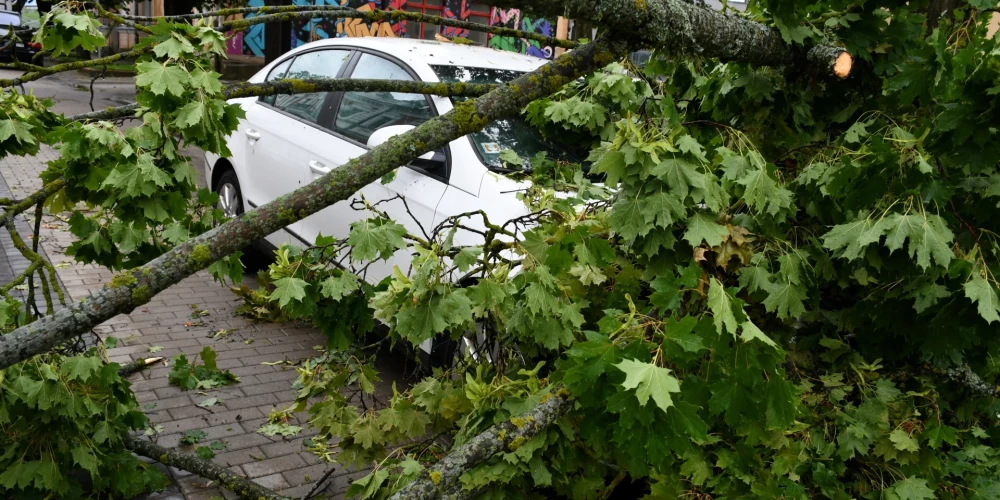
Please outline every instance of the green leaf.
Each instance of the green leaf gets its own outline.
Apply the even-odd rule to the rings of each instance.
[[[100,358],[96,356],[80,355],[68,357],[63,360],[60,371],[67,380],[78,380],[85,383],[92,376],[99,372],[103,364]]]
[[[18,143],[36,144],[37,142],[34,136],[31,132],[33,125],[27,121],[19,120],[4,119],[0,121],[0,142],[5,141],[13,136]]]
[[[459,271],[464,273],[477,263],[479,256],[482,255],[483,251],[482,247],[463,247],[454,258],[454,264],[458,267]]]
[[[907,432],[901,428],[897,428],[890,433],[889,438],[897,450],[913,452],[919,451],[919,446],[916,439],[915,439]]]
[[[713,314],[713,318],[717,333],[721,335],[727,329],[735,338],[737,331],[737,321],[732,309],[732,299],[721,283],[712,276],[710,280],[707,305]]]
[[[704,240],[709,246],[717,246],[721,244],[724,238],[729,237],[729,231],[726,226],[721,225],[715,222],[715,217],[708,214],[699,212],[694,214],[688,221],[688,227],[684,234],[683,239],[689,243],[692,247],[699,247]]]
[[[604,153],[593,166],[594,173],[606,173],[606,185],[611,186],[617,186],[620,181],[624,176],[626,167],[625,156],[619,151],[610,150]]]
[[[977,273],[973,273],[969,281],[964,286],[965,296],[977,304],[977,308],[980,316],[990,324],[995,321],[1000,321],[1000,300],[994,288],[987,280]]]
[[[302,279],[291,277],[285,277],[274,281],[275,289],[270,296],[270,301],[278,301],[280,307],[284,307],[293,300],[300,301],[306,297],[306,289],[310,284]]]
[[[651,396],[658,408],[665,412],[673,403],[670,393],[680,392],[679,381],[671,375],[671,370],[633,359],[627,359],[613,366],[626,373],[626,378],[622,385],[625,389],[635,389],[635,394],[641,406],[645,406]]]
[[[750,342],[753,340],[759,340],[769,346],[777,349],[777,344],[759,329],[748,317],[746,322],[741,325],[741,331],[740,338],[745,342]]]
[[[347,243],[352,246],[351,259],[358,262],[365,262],[373,260],[377,257],[384,260],[388,259],[399,249],[407,247],[403,237],[407,232],[405,227],[396,223],[379,219],[368,219],[352,223]]]
[[[204,103],[199,100],[195,100],[186,104],[178,110],[174,122],[176,126],[183,129],[192,127],[199,124],[206,119],[205,114],[206,109]]]
[[[217,354],[210,346],[206,345],[199,354],[199,355],[202,360],[204,367],[210,371],[217,371],[218,369],[216,361]]]
[[[763,169],[758,169],[752,171],[736,182],[745,186],[743,198],[749,205],[758,210],[765,211],[770,215],[775,216],[784,209],[788,209],[792,206],[793,198],[792,192],[781,186]]]
[[[803,301],[807,296],[804,289],[800,286],[789,283],[775,283],[768,285],[766,290],[768,294],[764,301],[764,306],[768,312],[776,313],[780,319],[796,318],[805,313],[805,308]]]
[[[675,144],[681,151],[689,154],[697,158],[702,161],[707,161],[704,149],[698,141],[689,135],[683,135],[678,138],[677,139]]]
[[[82,446],[76,446],[71,449],[72,456],[75,463],[92,474],[92,476],[98,474],[98,459],[91,448]]]
[[[910,477],[906,478],[893,484],[887,491],[886,497],[891,500],[931,500],[936,498],[933,490],[927,486],[927,480]]]
[[[360,282],[358,277],[352,273],[347,272],[343,272],[336,276],[330,276],[322,281],[320,289],[320,294],[325,297],[335,301],[339,301],[343,298],[354,293],[360,286]]]
[[[155,45],[153,51],[159,58],[169,57],[175,59],[179,57],[183,54],[190,54],[195,52],[194,46],[185,38],[176,32],[171,34],[170,38],[160,42]]]
[[[650,195],[642,197],[640,201],[640,210],[645,222],[662,228],[670,228],[675,221],[679,220],[685,216],[687,212],[682,201],[675,196],[664,192],[658,192]]]
[[[683,158],[668,158],[659,163],[652,171],[652,174],[656,176],[668,185],[671,190],[670,192],[678,196],[682,200],[686,198],[692,189],[697,189],[701,190],[705,189],[706,183],[706,178],[705,174],[699,171],[697,165]]]
[[[277,423],[268,423],[257,429],[257,433],[267,436],[276,436],[276,435],[288,437],[296,436],[302,431],[302,427],[287,424]]]
[[[195,429],[197,430],[190,430],[185,432],[182,437],[180,441],[180,445],[192,445],[200,442],[207,437],[207,433],[202,430]]]
[[[396,316],[396,328],[412,343],[416,345],[450,328],[471,323],[472,319],[472,304],[463,290],[449,292],[443,296],[436,294],[428,300],[422,300],[399,311]]]
[[[215,457],[215,453],[210,447],[204,446],[198,446],[195,451],[198,457],[204,460],[210,460]]]
[[[886,246],[892,251],[901,248],[905,240],[909,240],[908,248],[910,258],[916,257],[918,265],[925,270],[930,267],[932,261],[943,267],[947,267],[954,256],[951,246],[954,235],[948,227],[946,221],[938,215],[931,215],[911,213],[906,215],[894,214],[884,219],[888,232],[886,236]]]
[[[163,95],[168,93],[180,97],[185,93],[184,84],[190,82],[190,76],[184,68],[176,65],[159,63],[154,61],[144,61],[136,65],[137,70],[136,83],[137,87],[147,87],[156,95]]]

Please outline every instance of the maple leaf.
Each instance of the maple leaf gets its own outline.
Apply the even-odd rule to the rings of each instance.
[[[936,498],[933,490],[927,486],[927,480],[910,477],[906,477],[905,479],[898,481],[886,490],[887,495],[884,495],[890,500],[931,500]]]
[[[270,296],[270,301],[278,301],[280,307],[283,307],[293,300],[299,301],[306,297],[306,288],[310,284],[302,279],[291,277],[284,277],[275,281],[275,289]]]
[[[759,340],[772,347],[777,348],[777,344],[765,334],[748,318],[741,326],[742,333],[741,331],[740,337],[743,341],[748,343],[755,339]]]
[[[775,312],[779,318],[783,319],[790,318],[796,318],[805,312],[805,307],[802,301],[806,298],[806,294],[801,286],[787,283],[774,283],[767,286],[768,295],[764,302],[764,306],[768,312]]]
[[[710,281],[708,296],[708,306],[711,310],[713,314],[713,318],[717,331],[721,335],[726,329],[735,337],[737,330],[737,322],[732,310],[732,299],[718,280],[712,277]]]
[[[359,278],[352,273],[347,272],[343,272],[338,276],[331,276],[323,280],[320,290],[321,295],[334,301],[338,301],[354,292],[359,288],[360,284]]]
[[[987,280],[977,273],[973,273],[972,277],[964,286],[965,296],[977,304],[980,316],[990,324],[994,321],[1000,321],[1000,300],[994,288]]]
[[[406,246],[403,236],[407,234],[405,227],[397,223],[380,219],[367,219],[352,223],[350,233],[348,237],[348,243],[352,246],[351,255],[352,260],[361,262],[373,260],[377,257],[386,260],[392,256],[395,251]]]
[[[651,363],[646,363],[633,359],[626,359],[613,366],[626,373],[626,379],[621,385],[626,389],[635,389],[635,394],[641,406],[645,406],[651,397],[657,406],[665,412],[673,403],[670,393],[680,392],[679,381],[671,375],[670,369],[655,366]]]
[[[688,227],[684,234],[683,239],[689,243],[692,247],[699,247],[704,240],[711,247],[720,245],[724,238],[731,236],[726,226],[721,225],[715,222],[715,217],[705,213],[697,212],[688,221]]]
[[[177,96],[183,95],[185,90],[183,84],[189,82],[190,76],[186,70],[181,67],[174,65],[161,64],[154,61],[145,61],[137,64],[136,67],[138,71],[136,78],[136,85],[140,87],[149,87],[152,92],[156,95],[163,95],[167,93]]]

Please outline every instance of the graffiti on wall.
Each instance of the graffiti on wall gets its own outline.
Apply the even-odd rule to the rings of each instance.
[[[457,19],[465,21],[469,19],[472,14],[472,9],[469,8],[468,3],[469,0],[445,0],[442,16],[449,19]],[[442,26],[442,34],[448,38],[459,37],[468,38],[469,34],[469,30],[460,28],[446,26]]]
[[[406,21],[369,22],[358,18],[340,19],[316,18],[306,20],[297,20],[292,22],[292,37],[291,44],[293,48],[316,40],[337,37],[379,36],[384,37],[406,37]],[[294,5],[324,5],[353,7],[363,11],[378,9],[386,10],[393,9],[405,10],[407,0],[293,0]],[[264,56],[264,25],[254,25],[242,34],[242,55]],[[264,0],[249,0],[248,4],[252,7],[264,5]]]
[[[522,16],[519,9],[509,9],[493,8],[489,25],[494,26],[502,26],[529,32],[533,32],[548,36],[554,36],[554,26],[549,20],[542,18],[532,18],[528,16]],[[548,59],[553,59],[553,46],[544,46],[538,41],[512,37],[495,36],[491,35],[488,40],[488,46],[495,49],[511,51]]]

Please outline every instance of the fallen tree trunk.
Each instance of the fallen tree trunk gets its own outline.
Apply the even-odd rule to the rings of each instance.
[[[456,104],[453,110],[392,139],[307,185],[246,213],[180,245],[137,270],[119,275],[102,289],[70,307],[21,327],[0,338],[0,368],[4,368],[49,350],[80,332],[88,330],[121,313],[128,313],[168,287],[254,241],[348,197],[364,186],[427,152],[444,146],[453,140],[480,130],[493,120],[516,114],[530,102],[554,92],[570,81],[610,63],[626,51],[625,43],[600,40],[581,47],[474,100]]]
[[[423,500],[441,497],[447,491],[451,497],[461,496],[462,490],[456,483],[460,476],[473,467],[502,451],[514,451],[520,445],[550,425],[572,407],[572,402],[567,391],[563,389],[552,394],[549,399],[541,403],[525,414],[508,420],[484,431],[450,453],[432,467],[423,471],[418,477],[393,495],[389,500]]]
[[[139,455],[176,468],[193,473],[201,477],[214,481],[224,488],[246,500],[290,500],[290,498],[279,494],[250,480],[236,474],[229,470],[197,457],[162,447],[153,443],[130,436],[125,436],[125,446]]]
[[[778,30],[736,14],[726,13],[680,0],[495,0],[494,4],[501,7],[519,8],[547,17],[562,16],[577,20],[590,22],[607,30],[612,37],[625,37],[669,52],[765,66],[809,66],[844,79],[849,75],[854,59],[844,48],[820,45],[809,47],[797,46],[785,42]]]

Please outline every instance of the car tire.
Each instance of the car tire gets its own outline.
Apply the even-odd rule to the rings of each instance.
[[[234,170],[229,169],[222,174],[214,187],[213,185],[213,191],[219,194],[219,207],[227,218],[231,218],[236,217],[244,213],[244,202],[241,191],[239,181]]]
[[[228,169],[221,174],[212,191],[219,194],[219,207],[228,219],[244,214],[244,201],[238,178],[234,170]],[[242,261],[244,265],[244,271],[252,274],[256,271],[266,269],[273,260],[268,252],[262,249],[263,243],[259,240],[242,250],[243,254]]]

